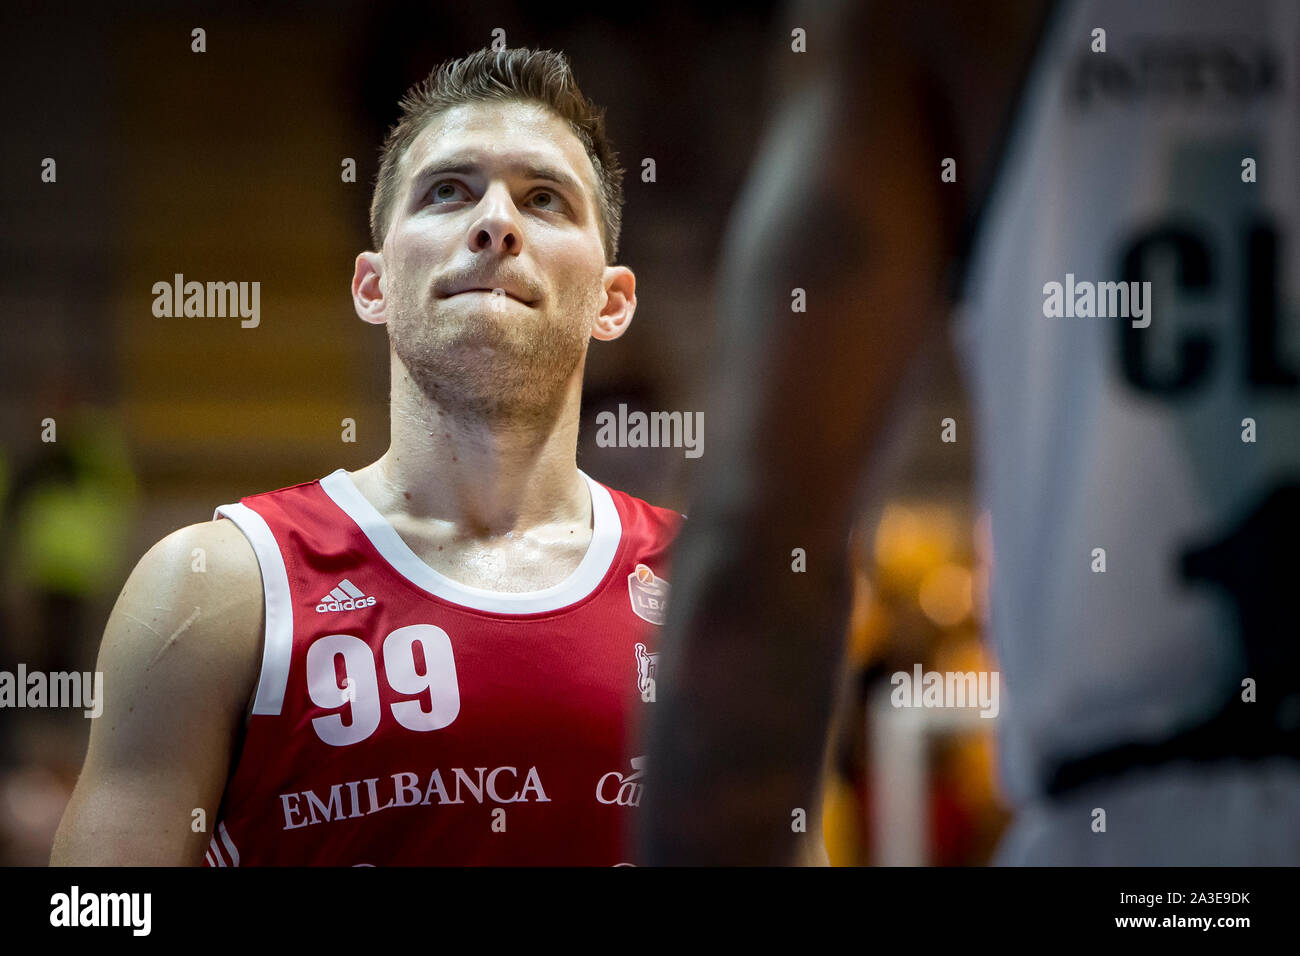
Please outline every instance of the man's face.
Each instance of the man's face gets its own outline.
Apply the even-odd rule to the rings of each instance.
[[[604,303],[604,254],[595,199],[595,172],[582,146],[564,121],[539,105],[515,101],[457,106],[435,117],[412,144],[401,166],[402,183],[382,250],[385,309],[393,349],[423,391],[441,403],[487,414],[518,413],[552,404],[583,359],[593,324]]]

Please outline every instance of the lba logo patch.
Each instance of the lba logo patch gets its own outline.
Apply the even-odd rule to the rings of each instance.
[[[628,578],[629,595],[633,611],[644,620],[657,625],[664,625],[669,589],[668,582],[656,576],[647,565],[638,563]]]

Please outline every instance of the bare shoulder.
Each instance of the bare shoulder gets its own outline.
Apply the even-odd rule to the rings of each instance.
[[[260,662],[263,603],[260,572],[255,552],[232,521],[221,520],[184,527],[162,539],[141,558],[123,588],[106,627],[96,667],[103,679],[102,711],[92,725],[85,764],[57,834],[51,858],[53,864],[195,864],[201,862],[209,833],[191,828],[195,809],[203,809],[211,819],[217,813]]]
[[[241,714],[259,666],[264,607],[260,570],[256,555],[241,531],[229,520],[221,519],[184,527],[157,542],[139,561],[119,596],[105,631],[99,659],[106,681],[116,675],[120,686],[140,687],[154,678],[184,689],[208,710],[234,716]]]
[[[142,558],[132,576],[132,582],[138,576],[146,578],[154,586],[164,586],[179,593],[201,597],[210,592],[233,588],[261,594],[260,573],[257,557],[247,539],[231,520],[219,519],[186,526],[162,538]]]
[[[191,626],[219,625],[220,631],[258,634],[263,610],[261,575],[257,557],[246,537],[232,521],[221,519],[183,527],[157,542],[140,561],[123,590],[119,605],[125,602],[144,612],[147,624],[179,624],[192,618]]]

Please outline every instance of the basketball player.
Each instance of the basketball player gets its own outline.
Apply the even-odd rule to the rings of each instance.
[[[385,144],[371,211],[373,249],[357,256],[351,294],[360,319],[387,327],[391,358],[391,447],[376,463],[218,508],[215,520],[182,529],[158,543],[131,574],[108,624],[98,664],[107,687],[104,714],[93,726],[86,762],[54,844],[53,863],[254,865],[515,864],[619,865],[635,862],[624,832],[640,800],[642,765],[633,730],[655,699],[656,635],[666,596],[666,553],[681,516],[604,486],[578,470],[575,459],[582,377],[588,341],[618,339],[635,311],[635,276],[615,261],[621,213],[621,170],[604,130],[603,113],[585,99],[560,53],[484,50],[438,68],[402,100],[402,117]]]
[[[860,476],[907,361],[923,339],[944,269],[961,280],[948,290],[975,411],[974,434],[981,498],[992,525],[991,632],[1005,690],[998,725],[1002,784],[1018,812],[997,861],[1020,864],[1271,864],[1300,862],[1300,662],[1286,601],[1300,527],[1300,354],[1296,351],[1297,93],[1300,11],[1295,4],[1084,0],[1044,13],[1030,5],[838,3],[797,8],[789,24],[807,28],[807,54],[793,57],[787,97],[760,154],[728,238],[720,297],[727,340],[718,390],[742,415],[720,424],[676,562],[680,582],[664,644],[664,686],[648,752],[657,774],[642,817],[648,862],[777,862],[799,836],[791,812],[818,799],[807,779],[821,758],[842,644],[846,539]],[[1053,309],[1050,288],[1077,280],[1152,284],[1146,303],[1113,311]],[[980,209],[969,256],[956,224]],[[1015,99],[1010,135],[995,137],[1000,113]],[[806,548],[807,573],[790,573],[793,547]],[[793,288],[806,290],[807,314],[791,314]],[[1016,97],[1012,80],[1033,50],[1032,67]],[[727,590],[743,566],[744,596]]]

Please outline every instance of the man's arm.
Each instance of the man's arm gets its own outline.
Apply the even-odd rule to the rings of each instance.
[[[203,861],[260,663],[263,602],[258,562],[250,545],[232,521],[220,520],[183,528],[159,542],[140,561],[125,586],[108,621],[96,668],[103,673],[103,713],[93,722],[85,764],[55,838],[51,865],[196,865]],[[195,809],[203,809],[207,825],[196,833],[193,825]],[[195,548],[203,549],[203,571],[195,570]]]
[[[793,864],[797,866],[829,867],[831,865],[824,837],[823,809],[825,798],[825,785],[830,778],[831,768],[830,757],[832,752],[830,745],[834,737],[833,733],[828,735],[825,757],[808,810],[807,832],[797,838],[795,855]]]
[[[821,758],[833,707],[848,615],[847,545],[865,463],[890,412],[893,396],[940,302],[941,281],[966,204],[965,188],[983,161],[959,145],[990,141],[976,128],[986,114],[1000,115],[976,80],[1000,74],[991,60],[970,70],[967,96],[984,107],[971,121],[959,112],[950,134],[926,125],[937,115],[933,64],[952,70],[941,36],[966,38],[952,28],[963,5],[943,2],[923,11],[910,4],[831,2],[798,6],[785,25],[807,29],[807,54],[790,53],[782,87],[786,90],[733,216],[723,251],[718,297],[722,343],[709,413],[717,423],[676,556],[673,600],[660,656],[659,702],[651,724],[648,753],[653,775],[640,821],[642,854],[648,864],[779,864],[805,858],[808,841],[791,827],[798,809],[819,820]],[[959,158],[958,185],[940,182],[941,159]],[[805,310],[795,312],[796,290],[804,290]]]

